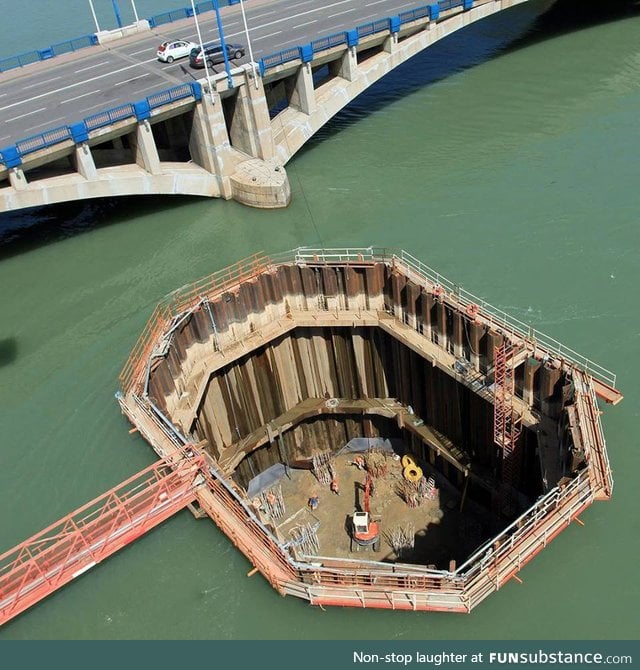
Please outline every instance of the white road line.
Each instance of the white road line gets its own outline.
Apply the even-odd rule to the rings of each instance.
[[[98,63],[75,71],[75,73],[78,73],[86,71],[93,69],[102,65],[108,64],[111,61],[107,60]]]
[[[64,121],[66,117],[59,117],[54,119],[50,119],[44,123],[32,126],[31,125],[31,129],[36,129],[45,126],[53,127],[53,124],[58,121]]]
[[[301,24],[299,24],[295,26],[292,27],[295,29],[300,28],[317,22],[317,19]]]
[[[56,76],[58,77],[53,77],[49,78],[45,81],[40,81],[36,83],[25,86],[22,87],[21,90],[25,90],[39,86],[43,86],[46,83],[57,80],[61,79],[61,76]]]
[[[78,111],[79,115],[80,113],[84,114],[86,112],[97,108],[100,107],[104,110],[106,110],[110,108],[108,102],[103,101],[103,102],[97,104],[87,108],[83,108],[83,109]]]
[[[154,47],[147,47],[147,48],[134,52],[128,54],[126,55],[132,56],[149,51],[155,51],[158,49]],[[167,40],[170,41],[172,40]]]
[[[282,34],[282,31],[276,31],[278,32],[271,33],[267,35],[259,37],[254,38],[253,40],[254,42],[257,41],[264,39],[266,39],[277,35]]]
[[[251,21],[256,20],[272,14],[276,12],[272,11],[274,10],[267,12],[255,16],[251,15],[247,15],[247,18],[253,20]]]
[[[9,122],[17,120],[33,114],[46,110],[46,106],[45,108],[41,108],[13,118],[5,120],[5,123],[9,123]]]
[[[331,31],[338,30],[345,27],[346,24],[338,24],[336,25],[331,27],[323,28],[323,32],[327,32],[328,33]]]
[[[327,18],[333,18],[337,16],[341,16],[344,14],[355,11],[359,8],[353,8],[351,9],[347,9],[341,12],[334,14],[328,16]]]
[[[147,73],[128,79],[121,82],[119,82],[113,85],[114,87],[117,86],[125,84],[151,75],[151,73]]]
[[[149,59],[140,63],[126,66],[117,70],[113,70],[107,73],[79,82],[51,91],[41,94],[37,96],[10,104],[0,108],[0,112],[12,108],[16,106],[34,101],[55,93],[85,85],[91,82],[124,71],[137,67],[143,64],[152,62],[156,59]]]
[[[387,1],[388,0],[376,0],[376,1],[364,4],[367,7],[375,5],[380,4]]]
[[[65,104],[79,99],[90,95],[93,95],[100,92],[99,88],[98,90],[92,91],[63,101],[59,104]]]

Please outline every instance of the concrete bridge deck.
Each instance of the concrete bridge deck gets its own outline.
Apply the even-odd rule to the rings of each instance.
[[[0,130],[13,145],[0,144],[0,212],[79,199],[125,195],[176,194],[231,198],[255,207],[284,207],[290,202],[290,189],[284,165],[327,121],[372,84],[432,44],[477,21],[502,11],[512,11],[513,24],[520,32],[555,0],[445,0],[427,5],[388,0],[368,5],[349,0],[306,10],[298,0],[277,0],[269,3],[247,2],[253,39],[257,45],[254,59],[276,47],[285,49],[252,63],[196,81],[184,62],[162,65],[155,60],[156,43],[170,34],[191,38],[189,22],[160,33],[136,35],[110,46],[102,46],[0,75],[0,112],[11,115]],[[229,7],[225,27],[230,40],[242,41],[236,29],[237,8]],[[28,128],[39,133],[20,141],[14,139]],[[44,127],[55,122],[64,124],[47,131]],[[178,84],[169,89],[156,91],[167,83]],[[329,38],[313,39],[336,30]]]

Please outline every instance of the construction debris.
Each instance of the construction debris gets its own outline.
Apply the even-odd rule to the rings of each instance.
[[[386,455],[382,451],[376,450],[370,450],[365,455],[365,469],[375,478],[381,477],[386,475],[388,471],[388,467]]]
[[[415,530],[413,522],[409,522],[406,527],[396,526],[389,531],[385,533],[385,539],[395,554],[399,558],[404,558],[413,550],[415,543]]]
[[[312,455],[312,472],[316,478],[322,485],[329,486],[336,476],[335,469],[333,464],[334,458],[333,454],[329,450]]]

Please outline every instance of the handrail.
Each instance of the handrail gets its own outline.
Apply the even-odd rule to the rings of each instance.
[[[469,8],[472,3],[468,0],[442,0],[438,3],[421,6],[405,12],[394,18],[388,17],[357,26],[353,31],[342,31],[312,41],[309,45],[292,47],[263,57],[258,64],[262,76],[269,69],[288,62],[312,58],[316,54],[343,44],[354,45],[362,37],[383,32],[397,30],[402,24],[422,19],[437,20],[440,11],[457,7]],[[21,157],[32,151],[50,146],[66,140],[76,140],[71,130],[72,126],[63,127],[21,140],[14,145],[0,149],[0,161],[7,166],[8,156],[17,161],[9,166],[19,165]],[[24,65],[98,43],[97,35],[89,35],[56,44],[43,50],[36,50],[0,61],[0,71]],[[94,130],[134,116],[137,103],[128,103],[93,114],[75,126],[85,124],[85,130]],[[189,6],[153,16],[147,19],[152,27],[192,16],[194,11]],[[155,93],[144,100],[151,110],[165,103],[151,101],[165,98],[169,92],[179,89],[186,91],[188,87],[200,86],[196,83],[185,84]],[[196,14],[214,9],[212,0],[195,4]],[[189,96],[200,99],[195,93],[186,93],[171,99],[173,101]],[[22,145],[37,147],[29,150],[21,150]],[[228,0],[229,5],[236,4],[240,0]],[[57,139],[53,139],[56,131],[60,131]],[[14,64],[6,63],[14,60]]]
[[[478,305],[483,316],[487,317],[495,326],[514,335],[534,341],[540,350],[559,357],[572,363],[592,376],[603,379],[615,389],[616,375],[605,368],[566,347],[553,338],[543,334],[465,290],[405,251],[374,247],[321,249],[301,247],[290,251],[270,256],[255,254],[224,269],[177,289],[162,300],[145,326],[120,374],[120,382],[125,392],[137,383],[149,356],[161,335],[175,316],[185,311],[195,309],[204,300],[221,293],[251,277],[256,276],[272,266],[287,263],[297,264],[382,262],[404,268],[408,277],[419,285],[444,288],[464,308],[470,305]]]

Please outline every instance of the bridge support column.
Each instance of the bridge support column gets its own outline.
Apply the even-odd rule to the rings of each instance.
[[[296,107],[305,114],[310,115],[316,111],[316,103],[311,64],[303,62],[294,78],[294,86],[290,90],[289,99],[292,106]]]
[[[161,168],[160,161],[151,126],[148,120],[145,119],[139,122],[135,133],[130,136],[135,153],[135,159],[137,164],[151,174],[161,174]]]
[[[14,189],[19,190],[23,190],[27,188],[28,184],[26,177],[22,168],[17,167],[9,170],[9,180],[10,184]]]
[[[237,162],[232,160],[232,153],[221,102],[219,96],[215,94],[215,104],[207,93],[194,109],[193,123],[189,145],[190,157],[199,165],[216,177],[220,192],[220,197],[231,199],[233,195],[229,178],[235,169]]]
[[[397,34],[391,34],[384,40],[383,50],[389,54],[393,54],[396,50],[398,43],[397,38]]]
[[[229,132],[232,146],[256,158],[267,160],[273,159],[275,155],[275,149],[267,101],[264,87],[260,78],[254,79],[249,77],[249,71],[245,69],[245,85],[239,87],[235,106]]]
[[[97,169],[90,149],[87,143],[83,143],[79,145],[76,145],[74,157],[76,170],[81,176],[88,180],[92,180],[97,179]]]
[[[334,61],[330,66],[331,67],[332,75],[340,77],[350,82],[356,80],[358,73],[357,53],[355,47],[350,47],[338,61]]]

